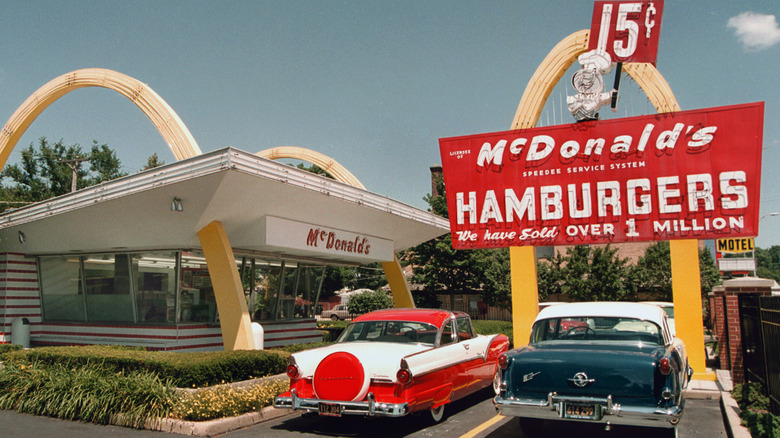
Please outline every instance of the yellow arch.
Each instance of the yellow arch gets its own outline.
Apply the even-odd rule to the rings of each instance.
[[[292,146],[282,146],[261,151],[255,154],[261,157],[273,160],[283,158],[298,159],[307,161],[322,168],[338,181],[363,189],[366,188],[356,177],[340,164],[333,159],[321,153],[304,148]],[[395,308],[414,308],[415,306],[408,283],[403,274],[403,270],[397,257],[394,255],[394,261],[381,262],[393,296]]]
[[[698,245],[696,240],[672,240],[670,244],[672,263],[673,291],[675,307],[686,311],[677,313],[676,324],[678,335],[688,347],[689,361],[695,372],[695,378],[709,380],[713,378],[712,373],[706,373],[706,360],[704,356],[703,326],[701,317],[702,309],[699,287],[700,277],[698,261]],[[527,85],[512,123],[511,129],[535,128],[545,104],[553,89],[579,55],[587,51],[590,30],[581,30],[570,35],[557,44],[542,62]],[[538,311],[538,291],[535,248],[531,246],[510,247],[511,278],[513,313],[513,334],[515,346],[523,345],[529,339],[531,327]],[[623,66],[624,71],[634,80],[647,96],[658,113],[676,112],[681,109],[668,84],[655,67],[648,63],[628,63]]]
[[[111,70],[95,68],[89,68],[74,71],[53,79],[33,93],[13,114],[0,133],[0,168],[4,167],[13,149],[32,122],[52,103],[69,92],[83,87],[101,87],[111,89],[128,98],[149,118],[163,137],[177,160],[192,157],[202,153],[193,137],[182,121],[169,105],[148,86],[133,78]]]
[[[260,157],[272,160],[287,158],[290,159],[300,159],[316,165],[324,170],[338,181],[363,189],[366,188],[355,176],[344,167],[333,159],[321,153],[305,148],[293,146],[282,146],[264,150],[256,153]]]

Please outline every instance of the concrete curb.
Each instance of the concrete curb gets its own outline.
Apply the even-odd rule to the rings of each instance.
[[[193,421],[186,421],[171,419],[160,419],[147,421],[145,425],[145,429],[191,436],[211,437],[223,434],[235,430],[244,428],[280,417],[292,414],[292,410],[282,410],[269,406],[258,412],[253,412],[234,417],[225,418],[199,422]]]
[[[204,421],[189,421],[167,418],[147,420],[144,425],[144,429],[193,436],[210,437],[220,435],[235,430],[244,428],[280,417],[292,414],[293,410],[283,409],[277,409],[272,406],[268,406],[257,412],[251,412],[237,416]],[[179,388],[179,390],[187,392],[196,392],[211,389],[220,386],[228,386],[239,388],[257,385],[270,380],[288,379],[285,373],[261,378],[204,388],[193,389],[189,388]]]
[[[728,433],[730,438],[751,438],[749,430],[741,424],[741,419],[740,415],[741,411],[736,402],[731,395],[733,388],[733,383],[731,379],[731,373],[727,370],[717,370],[718,385],[721,392],[721,408]]]

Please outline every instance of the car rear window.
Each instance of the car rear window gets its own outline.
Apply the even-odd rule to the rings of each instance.
[[[336,342],[384,342],[424,344],[434,345],[437,332],[437,328],[430,324],[417,322],[403,321],[367,321],[349,324]]]
[[[632,318],[623,318],[611,317],[607,318],[593,317],[566,317],[541,320],[536,322],[533,328],[531,338],[531,343],[554,341],[577,341],[630,342],[642,342],[663,345],[660,327],[653,322]]]

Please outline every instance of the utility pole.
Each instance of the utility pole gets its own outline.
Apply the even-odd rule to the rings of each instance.
[[[59,161],[67,166],[71,169],[72,173],[71,188],[71,192],[76,191],[77,187],[77,171],[79,167],[81,162],[89,161],[91,156],[87,155],[78,156],[78,155],[73,158],[69,159],[60,159]]]

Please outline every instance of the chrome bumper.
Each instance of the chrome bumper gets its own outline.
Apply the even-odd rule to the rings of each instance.
[[[338,405],[341,406],[341,415],[385,416],[386,417],[400,417],[409,414],[409,407],[408,403],[396,403],[396,404],[376,402],[374,395],[369,392],[367,396],[367,401],[337,401],[298,397],[296,391],[293,389],[290,397],[276,397],[274,401],[273,407],[297,410],[304,410],[310,412],[320,412],[320,404]]]
[[[676,426],[683,414],[684,399],[679,406],[673,406],[669,408],[630,406],[613,403],[612,397],[602,398],[567,396],[561,396],[556,393],[549,393],[546,400],[534,399],[503,398],[499,395],[492,399],[497,410],[501,415],[543,419],[560,419],[572,421],[600,422],[611,424],[670,428]],[[599,419],[595,420],[565,418],[563,407],[564,403],[592,404],[599,406],[600,412]]]

